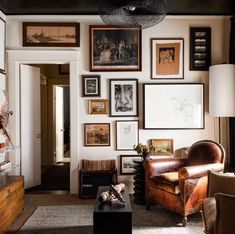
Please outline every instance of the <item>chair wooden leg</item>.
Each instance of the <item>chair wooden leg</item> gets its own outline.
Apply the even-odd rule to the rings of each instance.
[[[182,223],[183,227],[186,227],[187,223],[187,217],[183,217],[182,219]]]

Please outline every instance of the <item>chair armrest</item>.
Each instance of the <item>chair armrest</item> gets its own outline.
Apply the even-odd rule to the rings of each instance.
[[[162,173],[174,171],[178,171],[179,169],[180,168],[185,165],[185,163],[186,159],[172,158],[168,158],[170,159],[160,159],[148,160],[144,162],[145,174],[147,177],[156,175]]]
[[[213,163],[211,164],[207,164],[192,166],[184,167],[179,170],[178,174],[178,178],[181,180],[185,180],[191,178],[198,178],[207,175],[208,170],[217,171],[215,172],[223,171],[224,169],[224,165],[221,163]]]

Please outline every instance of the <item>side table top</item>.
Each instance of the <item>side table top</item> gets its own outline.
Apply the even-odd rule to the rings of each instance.
[[[98,190],[97,197],[97,201],[94,210],[94,212],[102,213],[102,212],[106,213],[107,212],[117,212],[115,213],[124,212],[132,212],[132,209],[130,201],[128,192],[128,188],[126,187],[125,186],[123,193],[122,191],[122,195],[125,201],[124,206],[118,201],[112,204],[111,203],[107,203],[98,201],[98,197],[101,192],[108,191],[109,189],[109,187],[107,186],[100,186]]]

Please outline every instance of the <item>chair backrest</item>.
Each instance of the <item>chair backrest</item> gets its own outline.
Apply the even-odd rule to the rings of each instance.
[[[221,145],[214,141],[208,140],[203,140],[195,143],[190,147],[188,155],[188,159],[186,163],[189,166],[205,164],[214,163],[224,163],[225,159],[225,153],[224,149]]]
[[[215,193],[223,193],[231,195],[235,195],[235,175],[230,175],[222,173],[219,173],[208,171],[208,179],[207,196],[209,197],[213,197]]]

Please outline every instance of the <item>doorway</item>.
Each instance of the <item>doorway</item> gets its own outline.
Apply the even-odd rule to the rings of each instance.
[[[26,179],[25,187],[28,192],[37,192],[41,191],[54,192],[60,190],[69,191],[70,185],[70,99],[69,74],[59,74],[59,65],[49,64],[35,64],[33,65],[21,65],[21,109],[21,143],[22,159],[21,157],[22,173]],[[35,146],[35,134],[40,145]],[[24,131],[25,128],[30,128],[31,132]],[[36,134],[34,126],[39,126]],[[31,141],[27,140],[29,134]],[[26,127],[31,123],[32,127]],[[37,155],[32,157],[29,155]],[[35,171],[38,172],[35,176]],[[40,120],[37,119],[41,116]]]

